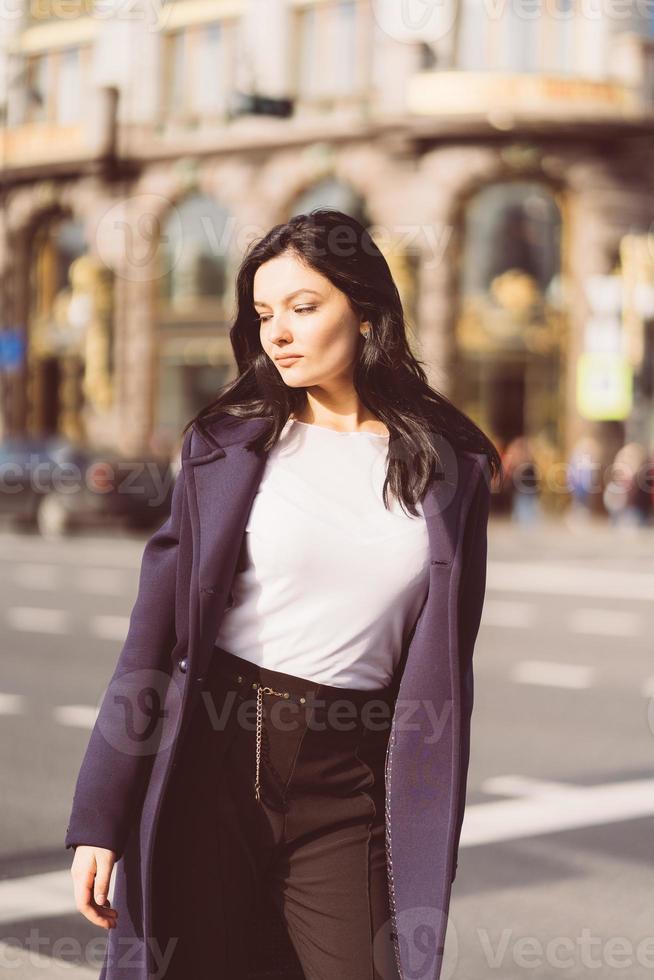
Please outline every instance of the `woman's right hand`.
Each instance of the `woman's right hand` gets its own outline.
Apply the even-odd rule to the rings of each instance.
[[[74,859],[71,868],[71,874],[73,879],[76,908],[92,923],[107,929],[116,928],[118,912],[109,905],[108,894],[111,875],[117,856],[111,849],[81,844],[76,846]]]

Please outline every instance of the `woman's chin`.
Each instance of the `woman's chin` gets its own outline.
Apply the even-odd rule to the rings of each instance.
[[[289,371],[281,375],[282,379],[287,386],[292,387],[305,387],[311,383],[306,377],[299,376],[295,374],[291,376]]]

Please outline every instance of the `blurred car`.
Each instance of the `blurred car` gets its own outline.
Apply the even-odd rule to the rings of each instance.
[[[114,452],[91,449],[58,437],[42,438],[7,438],[0,442],[0,517],[9,519],[16,526],[33,527],[46,537],[57,537],[83,527],[119,524],[133,528],[151,529],[160,525],[170,512],[174,472],[169,461],[151,457],[126,457]]]

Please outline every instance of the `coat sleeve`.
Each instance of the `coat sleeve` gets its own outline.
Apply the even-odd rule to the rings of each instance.
[[[162,705],[171,673],[171,653],[176,642],[175,621],[176,574],[182,510],[185,503],[184,469],[182,465],[175,479],[169,516],[147,541],[142,557],[137,596],[131,612],[126,639],[101,704],[78,775],[65,840],[65,848],[86,844],[112,849],[120,859],[123,854],[133,817],[142,801],[156,749],[156,732],[162,716]],[[190,429],[183,438],[182,459],[186,458],[190,441]]]
[[[487,529],[491,498],[490,481],[485,464],[478,479],[467,518],[463,544],[463,563],[459,594],[459,636],[461,704],[460,780],[453,869],[451,881],[455,880],[458,863],[458,852],[465,807],[467,779],[469,763],[471,719],[474,697],[473,654],[480,623],[485,595],[487,562]]]

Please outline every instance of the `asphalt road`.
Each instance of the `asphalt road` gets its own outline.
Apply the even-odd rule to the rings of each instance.
[[[476,679],[468,801],[463,828],[458,876],[453,888],[443,980],[543,978],[654,978],[654,662],[654,529],[620,533],[599,525],[572,527],[557,523],[528,532],[491,520],[487,596],[476,652]],[[69,870],[73,854],[62,847],[76,775],[101,697],[121,648],[135,595],[144,540],[107,534],[55,543],[32,535],[0,535],[0,609],[2,648],[0,691],[0,973],[21,980],[43,977],[96,978],[106,935],[75,912]],[[412,980],[431,977],[429,940],[422,961],[416,960]]]

